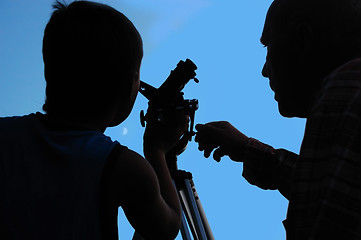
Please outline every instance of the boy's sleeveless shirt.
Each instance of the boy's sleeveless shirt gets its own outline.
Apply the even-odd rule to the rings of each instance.
[[[14,239],[84,239],[88,240],[95,239],[100,239],[99,218],[99,196],[100,184],[104,167],[108,157],[115,145],[119,144],[100,132],[94,131],[57,131],[47,128],[40,119],[43,115],[39,113],[20,117],[0,118],[0,234],[5,234]]]

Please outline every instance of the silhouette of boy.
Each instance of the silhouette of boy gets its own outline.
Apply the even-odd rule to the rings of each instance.
[[[260,41],[267,47],[267,57],[262,74],[268,78],[281,114],[286,117],[298,117],[307,118],[307,122],[302,146],[298,155],[283,149],[275,149],[254,139],[247,137],[227,122],[212,122],[195,126],[198,131],[196,138],[199,144],[199,149],[204,152],[205,157],[209,157],[214,149],[213,158],[219,162],[222,156],[227,155],[234,161],[243,162],[243,176],[251,183],[263,189],[276,189],[289,200],[287,218],[284,223],[288,240],[344,239],[361,239],[361,26],[361,0],[275,0],[269,9]]]
[[[106,5],[87,1],[76,1],[67,6],[58,2],[54,5],[55,9],[45,29],[43,44],[43,52],[46,84],[46,101],[43,107],[46,114],[38,113],[20,117],[0,117],[0,239],[63,239],[89,240],[94,239],[118,239],[117,224],[118,206],[122,207],[130,223],[145,239],[174,239],[179,229],[180,221],[180,205],[165,160],[165,154],[177,141],[186,129],[187,117],[180,113],[178,122],[163,126],[157,126],[148,122],[144,135],[144,157],[102,134],[107,127],[118,125],[127,118],[132,109],[139,87],[139,72],[143,53],[141,36],[128,18],[116,10]]]

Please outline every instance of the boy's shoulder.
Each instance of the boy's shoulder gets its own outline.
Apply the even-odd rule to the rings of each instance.
[[[32,113],[33,114],[30,114],[22,116],[14,116],[0,117],[0,132],[3,134],[7,133],[7,132],[15,134],[16,132],[20,132],[24,130],[29,124],[31,121],[31,119],[35,118],[36,114]]]

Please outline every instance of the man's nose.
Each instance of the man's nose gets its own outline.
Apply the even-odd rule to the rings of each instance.
[[[266,61],[263,67],[262,71],[262,75],[266,78],[270,77],[269,76],[268,71],[268,62]]]

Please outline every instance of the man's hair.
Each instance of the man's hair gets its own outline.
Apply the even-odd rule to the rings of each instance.
[[[134,73],[138,71],[143,52],[141,37],[131,21],[120,12],[109,6],[98,3],[86,1],[74,1],[70,5],[62,4],[58,0],[54,6],[54,11],[45,29],[43,41],[43,55],[46,85],[46,99],[43,110],[49,114],[56,115],[70,115],[74,117],[83,119],[101,114],[116,102],[129,96]]]
[[[285,29],[293,28],[296,24],[305,23],[313,27],[319,41],[330,42],[334,42],[334,44],[343,44],[343,46],[335,46],[344,48],[344,51],[359,51],[354,54],[359,54],[361,50],[361,0],[274,0],[273,4],[274,12],[277,17],[273,19],[274,23],[271,25],[274,27],[279,27]],[[330,49],[331,52],[334,49]]]
[[[321,29],[320,30],[326,29],[334,31],[338,31],[342,30],[346,33],[348,32],[361,31],[361,0],[274,0],[273,5],[277,5],[282,8],[282,12],[279,12],[279,19],[277,20],[284,22],[282,23],[288,25],[297,22],[303,22],[308,23]]]

